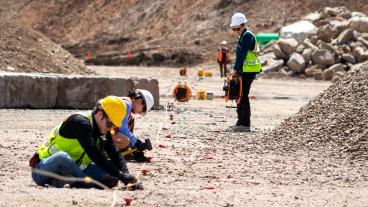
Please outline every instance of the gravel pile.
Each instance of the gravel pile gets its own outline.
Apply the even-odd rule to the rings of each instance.
[[[282,122],[280,126],[265,136],[273,144],[272,148],[275,150],[297,151],[302,150],[315,151],[322,155],[330,155],[337,158],[347,158],[357,160],[368,160],[368,64],[364,64],[359,68],[355,69],[350,72],[341,80],[327,89],[306,105],[296,114]]]

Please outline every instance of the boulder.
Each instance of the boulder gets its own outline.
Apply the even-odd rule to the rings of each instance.
[[[315,13],[311,13],[304,17],[303,20],[309,21],[309,22],[313,23],[318,20],[321,19],[321,14],[318,12],[313,12]]]
[[[368,57],[368,55],[363,48],[359,47],[358,47],[354,49],[352,54],[353,54],[354,57],[357,63],[363,62],[368,59],[367,55]]]
[[[346,66],[340,63],[336,64],[331,66],[327,69],[324,71],[328,70],[332,70],[335,74],[335,72],[341,72],[341,71],[345,72]]]
[[[348,53],[344,53],[343,55],[342,53],[342,60],[343,60],[349,63],[354,64],[356,63],[355,59],[353,55]]]
[[[331,68],[327,68],[329,69],[324,70],[322,76],[323,80],[332,80],[334,72]]]
[[[365,47],[365,45],[361,42],[357,41],[359,42],[353,42],[349,43],[349,45],[352,52],[354,49],[359,47],[364,49]]]
[[[294,52],[295,52],[298,45],[298,43],[295,38],[292,38],[288,39],[280,39],[278,43],[282,51],[289,56]]]
[[[361,12],[352,12],[352,17],[366,17],[367,15]]]
[[[321,26],[318,30],[317,34],[319,39],[325,42],[331,42],[332,39],[335,39],[338,34],[337,30],[335,28],[328,24]]]
[[[309,63],[311,59],[312,53],[313,55],[313,50],[310,48],[305,49],[303,50],[302,55],[306,63]]]
[[[312,23],[310,21],[302,20],[286,26],[281,28],[280,33],[280,37],[283,38],[294,38],[299,42],[303,42],[304,40],[305,39],[317,33],[317,27]]]
[[[275,55],[277,59],[280,59],[287,60],[289,56],[285,53],[284,53],[279,45],[280,44],[275,44],[273,48],[274,55]]]
[[[310,39],[310,40],[312,44],[316,44],[318,40],[318,36],[317,35],[313,35]]]
[[[324,49],[322,49],[315,51],[312,55],[312,59],[313,63],[318,64],[329,66],[329,65],[333,65],[335,62],[335,58],[333,54],[328,50]]]
[[[346,44],[347,43],[353,39],[353,34],[354,30],[350,29],[347,29],[345,30],[341,33],[340,34],[337,38],[337,44],[342,45],[342,44]]]
[[[303,57],[303,56],[298,53],[293,53],[289,59],[289,62],[288,60],[287,65],[290,69],[291,70],[297,73],[298,73],[302,72],[305,68],[305,61]]]
[[[340,12],[338,7],[330,8],[332,7],[325,7],[323,11],[325,13],[331,16],[337,16],[339,13]]]
[[[312,66],[307,68],[306,67],[305,72],[304,70],[306,76],[309,77],[315,76],[314,75],[314,73],[322,73],[322,69]]]
[[[317,80],[323,80],[323,75],[322,77],[323,72],[321,71],[317,71],[319,72],[315,72],[313,75],[314,79]]]
[[[364,33],[368,33],[368,17],[352,17],[349,21],[349,26],[353,29],[358,31],[359,32]]]
[[[273,52],[270,52],[263,54],[259,56],[260,64],[261,62],[262,66],[268,64],[269,61],[273,59],[276,59],[276,57]]]
[[[301,54],[305,48],[304,44],[299,44],[301,45],[297,46],[296,51],[297,53]]]
[[[262,67],[262,70],[265,72],[269,71],[272,72],[278,72],[284,65],[284,61],[282,60],[268,59],[267,62],[267,64]]]
[[[349,28],[349,21],[341,21],[334,20],[330,21],[330,23],[331,27],[332,25],[333,30],[337,31],[338,35],[339,34],[343,31]]]
[[[321,49],[326,49],[330,51],[330,52],[334,54],[338,53],[336,51],[337,48],[334,48],[330,43],[326,43],[321,40],[320,39],[317,43],[317,46]]]

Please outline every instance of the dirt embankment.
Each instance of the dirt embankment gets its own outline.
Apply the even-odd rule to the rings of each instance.
[[[9,22],[2,19],[0,22],[0,70],[15,72],[41,72],[64,73],[68,74],[72,73],[77,74],[81,74],[90,73],[90,72],[81,61],[77,59],[67,51],[39,32],[19,25],[13,22]]]
[[[320,10],[326,6],[344,6],[353,11],[362,11],[368,13],[368,6],[365,0],[338,0],[334,1],[322,0],[298,1],[282,0],[278,1],[266,0],[225,0],[207,1],[203,0],[173,1],[160,0],[152,2],[134,0],[122,1],[99,0],[87,1],[60,1],[52,0],[46,5],[41,1],[20,0],[12,4],[4,0],[0,1],[5,6],[4,11],[8,8],[13,9],[17,14],[13,14],[16,21],[40,31],[70,51],[79,58],[87,60],[87,52],[91,51],[92,60],[96,56],[96,64],[101,63],[115,65],[134,64],[157,65],[190,65],[205,61],[214,61],[215,51],[219,44],[223,39],[235,44],[235,39],[231,37],[228,26],[232,14],[237,11],[245,12],[249,20],[249,27],[255,32],[277,32],[282,25],[298,20],[302,16],[314,11]],[[126,58],[129,48],[133,53],[133,58]],[[162,57],[166,61],[161,61]]]

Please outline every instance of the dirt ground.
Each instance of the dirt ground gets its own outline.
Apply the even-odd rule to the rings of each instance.
[[[307,152],[298,152],[285,154],[268,150],[264,146],[273,145],[263,138],[263,134],[274,128],[284,119],[296,112],[312,98],[328,87],[332,83],[295,79],[269,79],[260,76],[253,84],[250,95],[256,98],[251,100],[253,125],[259,131],[250,133],[236,133],[228,130],[228,126],[234,125],[236,118],[235,109],[225,109],[232,104],[221,99],[209,100],[191,100],[186,103],[175,103],[172,110],[151,111],[146,117],[138,118],[136,132],[143,138],[150,138],[154,145],[152,152],[153,162],[146,165],[134,163],[129,163],[130,172],[139,177],[145,187],[144,191],[124,191],[116,187],[117,202],[115,206],[124,206],[124,198],[128,196],[133,197],[132,206],[368,206],[368,187],[367,168],[365,164],[330,158]],[[37,145],[44,140],[53,127],[74,111],[68,110],[0,110],[0,206],[93,206],[110,206],[113,202],[113,191],[71,189],[67,188],[59,189],[38,187],[32,181],[28,164],[28,158],[34,152]],[[123,77],[131,76],[138,77],[150,77],[159,79],[161,97],[160,104],[166,106],[174,100],[168,96],[180,78],[178,69],[166,68],[116,67],[92,67],[99,74]],[[188,72],[189,76],[185,78],[194,91],[200,87],[221,96],[222,81],[215,67],[205,66],[214,70],[214,76],[200,81],[196,79],[196,68],[190,68]],[[140,174],[141,168],[149,170],[147,177]],[[172,113],[174,124],[168,118]]]

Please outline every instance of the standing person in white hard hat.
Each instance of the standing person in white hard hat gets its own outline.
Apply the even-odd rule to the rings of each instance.
[[[221,45],[218,49],[217,57],[217,61],[219,64],[220,70],[220,74],[221,78],[224,77],[226,77],[227,71],[227,63],[229,62],[229,58],[228,51],[227,42],[222,40]]]
[[[125,103],[127,107],[126,110],[126,114],[122,122],[122,126],[117,129],[115,134],[112,137],[116,144],[118,149],[121,150],[128,147],[135,147],[142,153],[137,153],[142,156],[140,156],[138,161],[145,161],[143,153],[144,150],[149,149],[146,143],[141,141],[134,133],[134,128],[135,122],[133,114],[140,114],[143,116],[153,107],[154,103],[154,99],[152,95],[148,90],[138,89],[134,92],[128,93],[127,97],[120,97]]]
[[[230,27],[232,30],[234,35],[236,35],[238,39],[236,50],[236,58],[232,74],[241,76],[242,80],[242,96],[240,101],[237,105],[237,109],[238,119],[235,128],[237,130],[246,131],[250,131],[251,121],[250,122],[251,113],[249,99],[248,97],[251,85],[256,76],[256,74],[261,72],[262,68],[257,54],[259,49],[256,39],[252,32],[247,29],[246,25],[248,21],[247,20],[245,15],[241,13],[235,13],[232,17]]]

